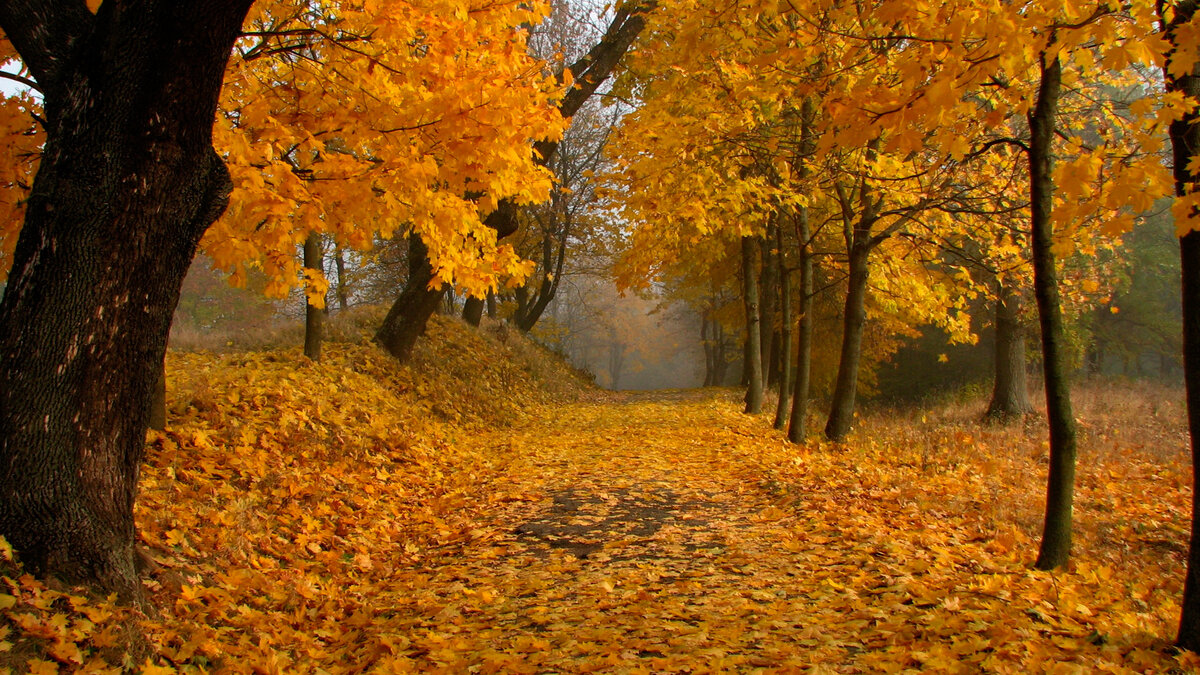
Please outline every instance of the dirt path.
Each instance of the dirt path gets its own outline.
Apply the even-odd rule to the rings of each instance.
[[[826,644],[809,599],[818,574],[790,529],[777,524],[782,514],[765,490],[723,464],[723,449],[739,441],[735,429],[698,431],[682,412],[689,407],[714,405],[699,393],[686,396],[637,396],[620,405],[570,407],[545,427],[508,441],[519,458],[510,470],[514,482],[498,487],[496,521],[482,525],[471,543],[443,553],[435,567],[413,589],[413,610],[429,618],[426,627],[396,646],[418,670],[501,672],[722,672],[768,668],[783,671],[825,660],[812,651],[827,647],[842,653],[855,645]]]

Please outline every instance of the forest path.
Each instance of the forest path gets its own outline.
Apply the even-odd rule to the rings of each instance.
[[[423,618],[396,651],[415,669],[459,672],[476,667],[482,672],[714,672],[747,671],[788,672],[821,662],[839,663],[865,648],[853,631],[867,622],[845,612],[844,572],[824,565],[843,555],[825,544],[838,533],[801,528],[729,450],[746,440],[727,404],[707,392],[628,395],[620,403],[580,404],[554,409],[556,415],[516,437],[502,433],[484,442],[506,444],[514,459],[491,498],[495,503],[467,542],[441,549],[407,593],[411,611]],[[850,623],[844,633],[830,629],[841,621]]]

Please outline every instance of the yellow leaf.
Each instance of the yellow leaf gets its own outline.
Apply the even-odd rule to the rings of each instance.
[[[31,659],[27,661],[29,675],[53,675],[59,672],[58,666],[55,662],[38,659]]]

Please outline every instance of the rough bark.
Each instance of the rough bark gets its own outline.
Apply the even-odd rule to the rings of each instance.
[[[865,303],[869,276],[869,258],[870,248],[859,241],[850,249],[848,286],[843,315],[843,332],[839,365],[829,416],[825,429],[825,436],[831,440],[842,440],[851,430],[856,399],[858,374],[861,357],[861,349],[866,317]]]
[[[743,295],[746,323],[745,371],[747,391],[745,397],[745,413],[756,414],[761,412],[763,397],[763,382],[761,340],[761,322],[759,302],[759,286],[757,273],[759,241],[756,237],[742,237],[743,276]]]
[[[1180,238],[1180,251],[1182,267],[1183,345],[1184,375],[1191,446],[1194,485],[1200,485],[1200,232],[1192,231]],[[1193,651],[1200,651],[1200,505],[1194,493],[1189,547],[1179,630],[1176,641],[1179,647]],[[1200,154],[1200,113],[1194,110],[1171,125],[1169,132],[1173,150],[1173,168],[1176,196],[1182,196],[1200,190],[1200,174],[1188,171],[1189,163]],[[1168,90],[1182,92],[1193,99],[1200,99],[1200,65],[1195,65],[1190,73],[1174,78],[1167,69],[1165,73]],[[1193,20],[1197,10],[1197,0],[1187,0],[1176,4],[1174,21],[1163,23],[1169,40],[1174,44],[1177,27]]]
[[[0,1],[0,28],[18,51],[44,95],[46,140],[0,312],[0,533],[12,543],[29,569],[139,598],[135,564],[133,507],[152,395],[160,375],[168,330],[182,282],[201,235],[225,208],[231,188],[229,173],[212,147],[211,131],[225,65],[250,1],[105,2],[93,16],[82,2]]]
[[[1056,56],[1047,63],[1044,56],[1036,106],[1029,114],[1030,144],[1031,239],[1032,243],[1035,293],[1039,314],[1050,443],[1049,473],[1045,516],[1041,543],[1035,567],[1046,570],[1066,565],[1070,553],[1076,448],[1076,431],[1069,393],[1069,384],[1065,359],[1065,341],[1052,232],[1053,168],[1052,145],[1055,132],[1055,119],[1061,87],[1061,64]]]
[[[1025,364],[1025,333],[1020,321],[1020,294],[1008,284],[1002,284],[996,302],[995,325],[995,368],[993,392],[986,414],[989,418],[1003,420],[1020,418],[1034,411],[1029,398]]]
[[[315,362],[319,362],[324,328],[324,310],[316,306],[310,301],[306,301],[305,308],[305,322],[304,355]],[[312,273],[323,272],[324,264],[324,258],[320,233],[310,232],[306,238],[303,249],[304,267]]]
[[[433,270],[428,258],[428,249],[419,236],[414,234],[409,237],[409,275],[403,290],[391,307],[375,336],[376,341],[393,356],[403,363],[407,363],[411,358],[417,340],[423,333],[429,319],[439,308],[444,292],[442,288],[430,289],[429,285],[434,277]]]
[[[163,431],[166,427],[167,407],[165,363],[160,368],[150,405],[150,412],[148,423],[148,428],[158,431]]]

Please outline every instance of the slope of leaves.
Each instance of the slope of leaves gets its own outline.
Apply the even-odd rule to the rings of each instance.
[[[1167,649],[1177,615],[1189,490],[1176,411],[1150,396],[1095,397],[1079,479],[1081,536],[1072,568],[1056,573],[1031,571],[1045,471],[1041,427],[979,427],[957,411],[863,415],[849,444],[789,446],[763,420],[739,414],[732,396],[720,390],[599,398],[556,403],[529,371],[554,368],[511,335],[476,336],[452,321],[439,321],[422,354],[423,370],[397,368],[368,346],[329,344],[322,365],[305,364],[295,351],[221,355],[173,354],[169,362],[171,421],[166,433],[152,435],[137,514],[151,568],[146,589],[159,614],[142,620],[144,672],[300,673],[505,672],[1160,672],[1197,670],[1194,655],[1173,656]],[[118,672],[121,655],[104,651],[131,616],[108,603],[51,590],[5,567],[3,653],[16,672]]]

